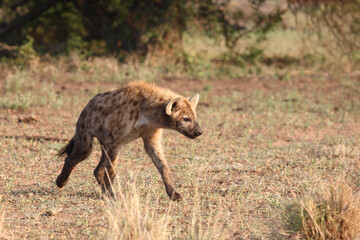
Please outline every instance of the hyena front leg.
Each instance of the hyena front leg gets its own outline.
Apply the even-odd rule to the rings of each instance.
[[[115,169],[117,158],[117,153],[118,152],[113,149],[106,149],[103,145],[102,148],[102,155],[100,161],[98,165],[94,171],[94,174],[102,190],[102,194],[107,194],[114,199],[115,199],[115,195],[113,191],[112,184],[114,179],[116,175],[115,173]]]
[[[171,200],[177,201],[181,201],[182,199],[182,195],[178,192],[176,191],[171,179],[169,166],[164,156],[161,143],[162,131],[162,129],[157,129],[159,130],[156,130],[151,134],[143,138],[145,149],[147,153],[150,157],[160,173],[166,189],[167,194]]]

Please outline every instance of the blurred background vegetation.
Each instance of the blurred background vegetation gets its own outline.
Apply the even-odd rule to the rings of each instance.
[[[237,67],[267,65],[274,65],[278,67],[303,64],[313,66],[315,62],[322,66],[325,62],[342,68],[353,69],[360,63],[360,0],[341,1],[337,0],[199,0],[182,1],[178,0],[45,0],[2,0],[0,4],[0,55],[4,61],[22,65],[38,56],[44,59],[77,53],[83,58],[110,56],[121,62],[135,62],[152,66],[166,65],[167,70],[174,66],[182,65],[188,73],[198,73],[201,67],[200,77],[206,76],[205,71],[226,65]],[[261,71],[257,68],[251,68],[252,72]],[[233,71],[227,70],[225,74]]]

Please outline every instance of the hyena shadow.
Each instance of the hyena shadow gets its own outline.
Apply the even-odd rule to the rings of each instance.
[[[34,185],[26,186],[27,187],[19,190],[12,190],[10,193],[11,196],[21,197],[22,196],[28,198],[35,197],[52,198],[56,198],[63,193],[61,191],[54,189],[53,183],[47,186],[39,186],[35,184]],[[100,192],[96,191],[88,191],[80,190],[76,188],[72,189],[71,189],[67,196],[69,196],[90,200],[97,199],[101,199],[102,197]]]

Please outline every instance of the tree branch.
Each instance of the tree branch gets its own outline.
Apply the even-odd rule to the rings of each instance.
[[[16,8],[27,3],[28,3],[29,0],[15,0],[13,4],[12,6],[11,4],[11,10],[15,10]]]

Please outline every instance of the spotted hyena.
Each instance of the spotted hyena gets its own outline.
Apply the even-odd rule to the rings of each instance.
[[[57,186],[61,188],[65,186],[72,171],[77,164],[88,157],[92,148],[93,138],[96,137],[102,146],[102,155],[99,163],[94,172],[96,178],[101,187],[103,193],[107,193],[114,198],[114,194],[112,188],[112,183],[115,177],[114,168],[116,164],[120,147],[125,144],[139,138],[143,139],[145,149],[160,173],[164,183],[168,196],[173,200],[181,200],[183,196],[175,189],[170,176],[170,170],[164,155],[161,142],[162,134],[163,129],[171,129],[179,132],[189,138],[193,139],[201,135],[203,132],[196,120],[196,114],[195,109],[199,99],[199,93],[191,98],[185,98],[169,90],[151,84],[143,83],[131,83],[116,90],[100,93],[93,98],[82,111],[76,125],[76,131],[74,136],[70,141],[67,146],[60,150],[59,155],[67,154],[63,168],[56,180]]]

